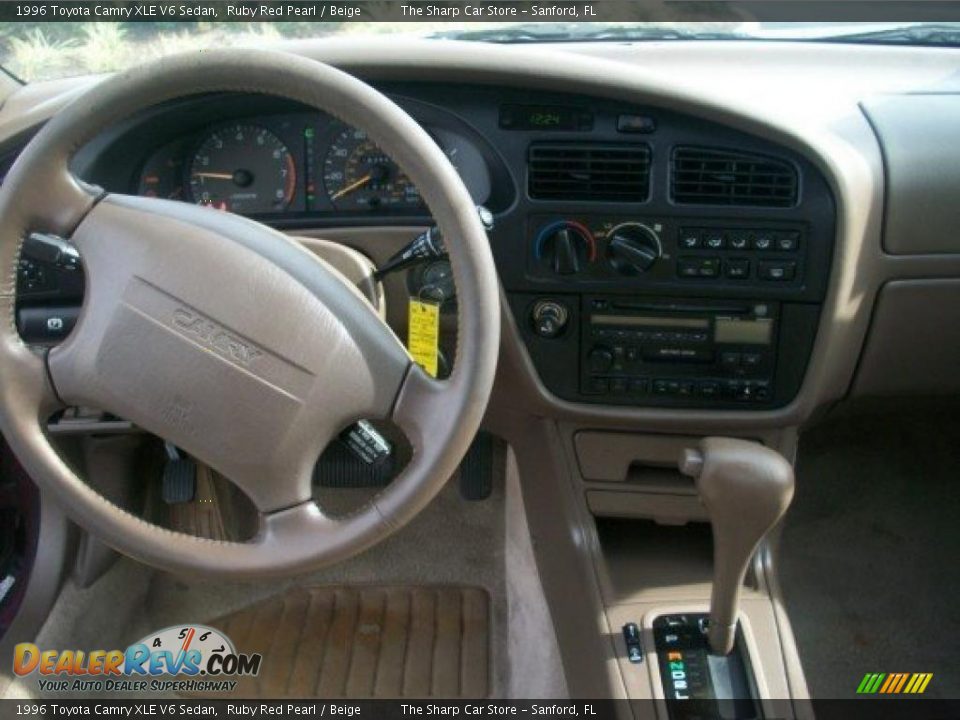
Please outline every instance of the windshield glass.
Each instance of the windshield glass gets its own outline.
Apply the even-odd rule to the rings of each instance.
[[[592,22],[495,23],[485,22],[368,22],[359,20],[342,22],[34,22],[0,23],[0,66],[19,79],[27,82],[115,71],[168,54],[193,49],[217,47],[267,47],[289,39],[366,36],[423,37],[506,43],[610,41],[755,40],[845,42],[960,46],[960,23],[929,24],[917,23],[683,22],[662,23]]]

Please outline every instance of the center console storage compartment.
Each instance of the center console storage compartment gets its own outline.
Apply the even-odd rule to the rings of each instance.
[[[586,502],[591,513],[598,517],[642,518],[654,520],[662,524],[681,524],[691,521],[707,521],[706,513],[696,494],[692,479],[681,474],[677,468],[677,462],[684,449],[695,447],[700,438],[693,436],[647,435],[593,431],[580,431],[574,437],[574,446],[581,474],[586,486]]]

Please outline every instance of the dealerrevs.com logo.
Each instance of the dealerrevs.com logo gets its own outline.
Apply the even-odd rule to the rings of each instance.
[[[232,691],[237,683],[236,676],[255,676],[259,673],[262,655],[237,653],[231,640],[218,630],[200,625],[170,627],[149,635],[123,650],[71,650],[41,649],[33,643],[21,643],[14,647],[13,670],[19,678],[36,674],[39,690],[49,692],[82,691],[138,691],[211,692]]]

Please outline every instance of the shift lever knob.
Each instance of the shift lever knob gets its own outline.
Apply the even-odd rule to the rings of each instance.
[[[712,653],[720,655],[729,654],[734,646],[740,591],[748,565],[759,543],[785,513],[792,499],[794,490],[794,475],[792,465],[779,453],[758,443],[728,438],[711,437],[701,440],[698,449],[685,449],[681,462],[681,472],[695,478],[699,494],[710,515],[714,545],[714,570],[708,638]]]

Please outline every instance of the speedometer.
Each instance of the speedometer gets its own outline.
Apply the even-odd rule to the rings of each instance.
[[[345,128],[336,133],[323,162],[323,180],[328,197],[335,208],[339,210],[414,209],[423,207],[419,191],[393,161],[378,148],[362,129]]]
[[[296,182],[296,172],[292,155],[280,139],[268,129],[254,125],[235,124],[214,131],[205,138],[193,156],[189,171],[189,182],[194,202],[233,212],[248,214],[280,211],[286,208],[293,199]]]

